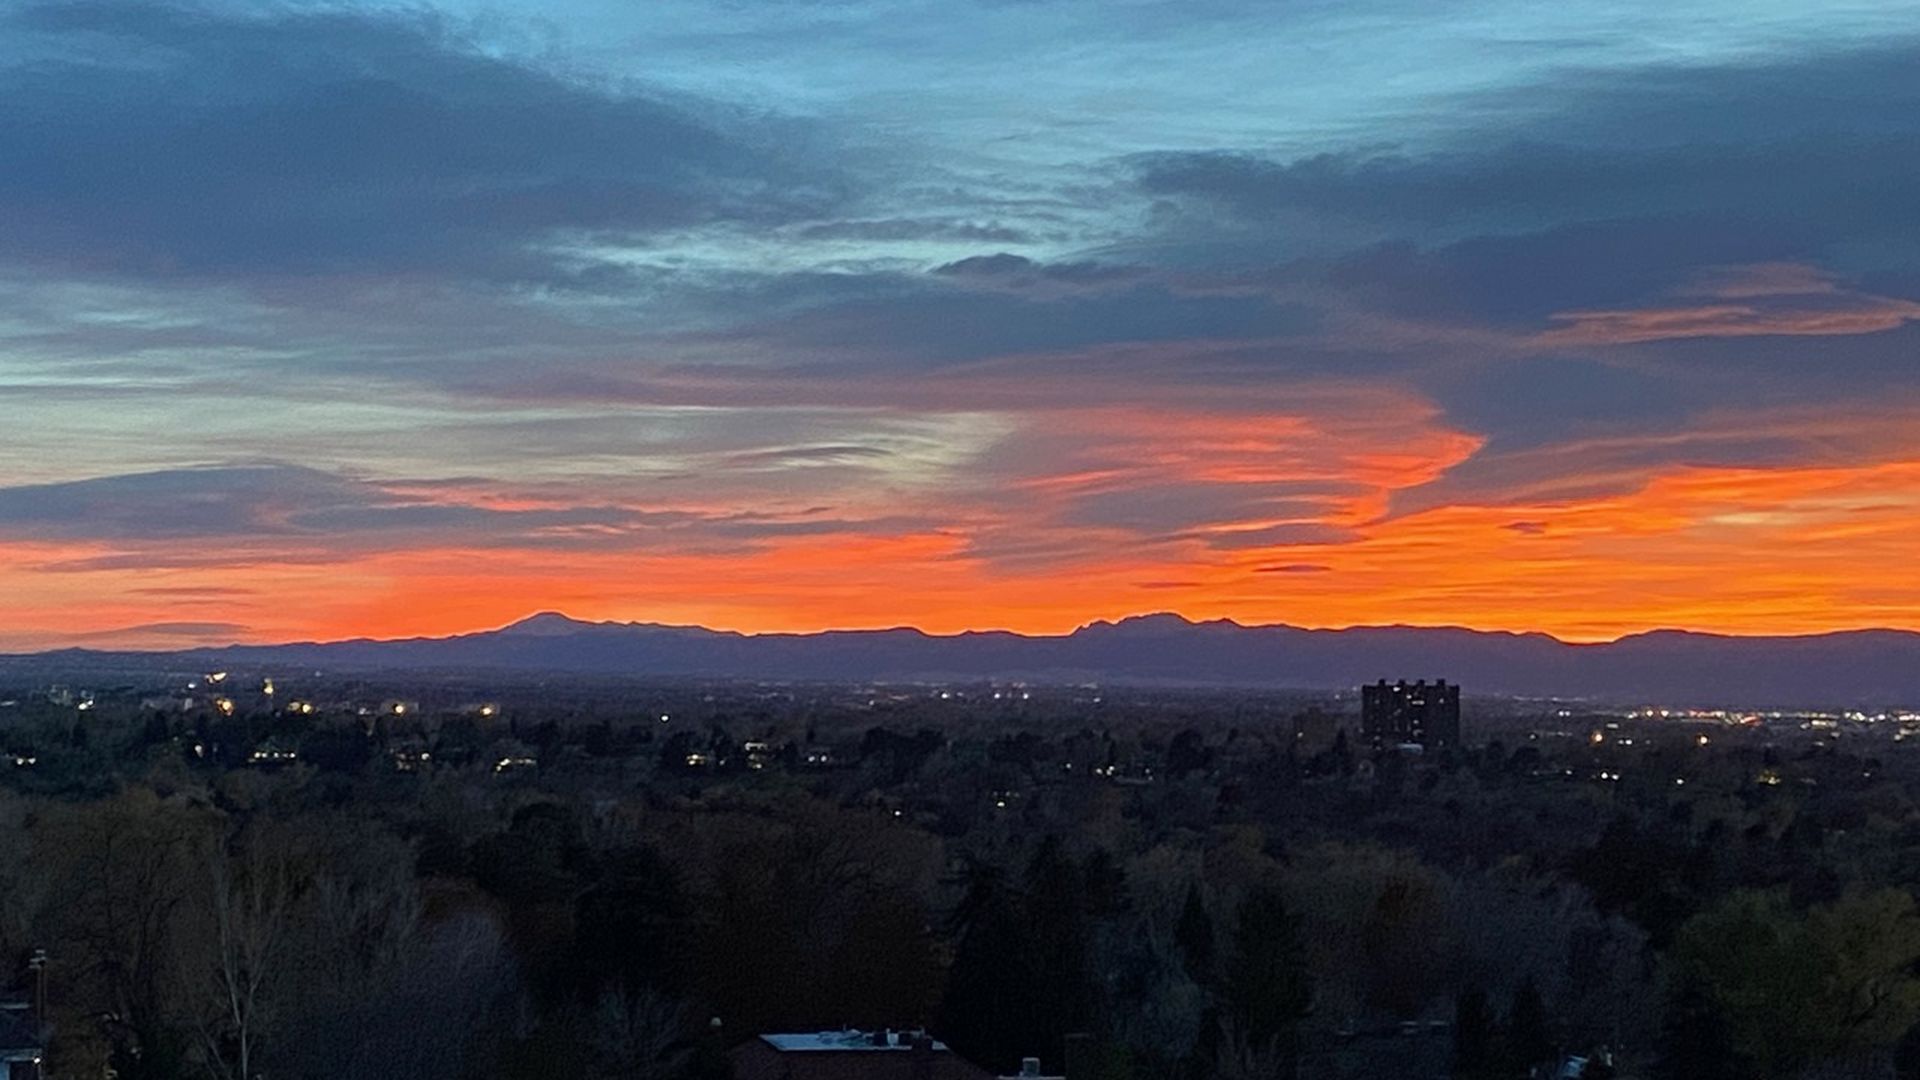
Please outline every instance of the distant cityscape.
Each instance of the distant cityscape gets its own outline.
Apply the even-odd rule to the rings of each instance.
[[[491,671],[573,677],[915,683],[1021,680],[1034,683],[1335,690],[1377,681],[1381,672],[1437,670],[1484,695],[1575,700],[1617,706],[1653,701],[1674,708],[1829,709],[1879,715],[1920,704],[1920,633],[1884,631],[1790,637],[1739,637],[1667,632],[1575,646],[1543,635],[1515,635],[1439,627],[1385,626],[1331,630],[1192,621],[1166,613],[1088,624],[1067,635],[999,633],[928,635],[912,629],[743,635],[690,627],[579,621],[549,611],[497,629],[437,638],[247,645],[148,653],[77,650],[0,657],[0,676],[9,670],[126,671],[240,669],[271,671],[323,670],[337,673]]]
[[[894,1076],[840,1059],[881,1044],[906,1052],[934,1032],[934,1076],[1078,1076],[1125,1037],[1082,1012],[1033,1025],[993,1019],[1011,954],[994,953],[984,923],[913,923],[913,948],[957,950],[930,968],[901,967],[900,940],[822,990],[800,968],[732,983],[733,945],[688,925],[685,949],[618,977],[594,974],[598,948],[666,948],[579,925],[562,952],[517,928],[524,915],[612,870],[547,863],[576,843],[595,850],[633,829],[667,846],[680,829],[719,829],[759,805],[786,806],[765,843],[837,844],[842,835],[893,853],[861,872],[888,877],[904,843],[943,846],[950,870],[993,851],[1022,873],[1048,875],[1045,836],[1075,837],[1072,874],[1094,874],[1105,842],[1130,852],[1124,878],[1147,892],[1072,916],[1094,926],[1222,911],[1211,933],[1226,941],[1256,901],[1199,885],[1153,884],[1172,837],[1193,830],[1221,858],[1243,826],[1268,837],[1258,859],[1288,887],[1304,941],[1338,932],[1345,906],[1314,907],[1318,875],[1360,874],[1387,898],[1411,880],[1468,883],[1498,853],[1551,850],[1589,895],[1582,933],[1674,934],[1685,915],[1632,898],[1668,871],[1631,870],[1658,808],[1733,799],[1757,814],[1842,804],[1920,780],[1920,713],[1625,708],[1478,694],[1447,678],[1385,678],[1337,691],[1270,691],[1001,681],[796,683],[240,668],[192,672],[44,673],[28,682],[15,665],[0,683],[0,804],[127,806],[145,829],[199,830],[197,806],[221,815],[239,859],[280,851],[245,823],[280,820],[282,806],[355,808],[410,838],[397,855],[426,889],[478,889],[435,918],[478,919],[506,967],[460,1008],[487,1011],[520,979],[585,980],[606,1009],[641,1009],[621,986],[674,1004],[659,1035],[676,1055],[711,1055],[739,1076]],[[1553,1058],[1553,1068],[1649,1060],[1665,1037],[1636,1012],[1649,992],[1631,966],[1607,973],[1612,989],[1575,992],[1585,979],[1554,958],[1535,970],[1461,940],[1458,964],[1412,975],[1398,952],[1352,968],[1297,945],[1316,1011],[1290,1024],[1300,1076],[1361,1079],[1389,1070],[1440,1070],[1463,1054]],[[73,966],[91,948],[85,907],[35,916],[42,969],[20,968],[13,999],[31,1053],[71,1058],[79,1035],[113,1055],[146,1044],[88,1018],[100,973]],[[649,845],[652,879],[700,893],[696,908],[645,908],[669,922],[729,904],[728,859]],[[1477,1050],[1478,994],[1487,995],[1495,1033],[1532,1023],[1511,1010],[1544,1009],[1528,1048]],[[895,897],[921,911],[965,911],[980,882],[965,875]],[[66,881],[88,841],[32,855],[33,874]],[[1037,1003],[1090,971],[1071,967],[1016,984]],[[1363,869],[1375,843],[1424,854],[1409,869]],[[182,935],[209,902],[181,863]],[[1131,824],[1107,841],[1086,832],[1104,813]],[[282,1016],[271,1038],[304,1043],[302,1021]],[[261,1051],[294,1063],[294,1048],[261,1036]],[[547,1023],[586,1023],[555,999]],[[829,919],[855,918],[864,902],[847,896]]]

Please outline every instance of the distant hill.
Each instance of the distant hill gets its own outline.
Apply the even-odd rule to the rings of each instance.
[[[332,670],[487,670],[633,676],[731,677],[776,680],[924,680],[978,678],[1309,688],[1345,688],[1380,678],[1445,678],[1478,693],[1595,698],[1614,701],[1759,706],[1920,705],[1920,632],[1868,630],[1790,637],[1742,637],[1660,630],[1599,644],[1569,644],[1545,634],[1476,631],[1462,628],[1389,626],[1317,631],[1282,625],[1246,626],[1224,620],[1196,623],[1168,613],[1092,623],[1066,635],[1036,636],[994,631],[933,636],[914,629],[756,635],[644,623],[585,622],[546,612],[497,630],[448,637],[227,647],[140,654],[68,650],[30,658],[49,663],[195,668],[291,665]]]

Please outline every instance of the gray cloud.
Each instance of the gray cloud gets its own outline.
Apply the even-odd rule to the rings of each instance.
[[[866,290],[847,289],[831,299],[823,292],[785,318],[762,321],[714,336],[716,341],[747,340],[768,351],[801,349],[819,355],[848,355],[902,366],[971,361],[1129,343],[1298,336],[1316,325],[1311,308],[1247,289],[1235,294],[1185,292],[1166,282],[1102,270],[1096,275],[1028,273],[1009,275],[1019,256],[991,256],[989,264],[953,264],[941,275],[866,281]]]
[[[298,508],[321,509],[359,505],[365,498],[352,482],[317,470],[283,465],[243,465],[166,470],[57,483],[0,488],[0,534],[37,539],[183,539],[290,532],[283,515]]]
[[[566,549],[658,546],[682,551],[724,546],[736,550],[778,537],[906,531],[926,523],[898,516],[857,518],[811,510],[789,515],[727,511],[651,510],[601,505],[503,509],[473,501],[465,483],[390,486],[290,464],[257,464],[162,470],[57,483],[0,488],[0,538],[99,542],[128,550],[55,562],[42,568],[55,571],[202,566],[249,560],[310,564],[430,541],[448,545]],[[199,542],[185,549],[177,541]]]
[[[1083,261],[1043,262],[1006,252],[969,257],[935,267],[933,274],[998,286],[1031,289],[1045,286],[1095,288],[1136,280],[1149,275],[1146,267]]]
[[[1229,524],[1254,520],[1309,518],[1324,515],[1342,502],[1332,495],[1322,499],[1294,495],[1297,485],[1277,483],[1208,483],[1183,480],[1175,482],[1138,482],[1116,490],[1095,492],[1071,498],[1059,515],[1068,524],[1143,532],[1176,532],[1203,525]]]
[[[253,15],[114,0],[26,7],[0,22],[15,43],[16,61],[0,71],[1,213],[8,221],[0,256],[41,265],[165,277],[424,271],[454,279],[593,284],[591,259],[557,250],[567,241],[603,233],[624,237],[721,221],[762,223],[815,216],[838,197],[838,179],[782,148],[793,125],[633,88],[575,81],[484,52],[447,19],[421,13],[273,9]]]
[[[957,220],[921,218],[886,218],[882,219],[854,219],[816,223],[801,228],[796,233],[802,240],[872,242],[922,241],[927,240],[1001,244],[1023,244],[1032,242],[1035,238],[1026,230],[1002,224]]]
[[[1910,179],[1920,164],[1920,42],[1908,39],[1866,49],[1729,64],[1557,72],[1521,87],[1477,94],[1458,103],[1464,113],[1489,118],[1448,145],[1425,151],[1336,150],[1288,159],[1252,150],[1149,154],[1132,160],[1141,191],[1164,200],[1159,236],[1167,245],[1339,257],[1343,283],[1395,290],[1431,311],[1449,302],[1468,314],[1541,316],[1559,308],[1642,299],[1706,265],[1826,259],[1867,265],[1920,255],[1920,203],[1911,197]]]
[[[160,621],[70,635],[78,640],[96,641],[147,636],[196,640],[220,639],[226,641],[241,641],[253,630],[246,624],[221,621]]]
[[[784,447],[738,452],[725,456],[726,467],[756,470],[778,470],[796,466],[806,467],[859,465],[892,457],[892,452],[882,447],[837,444]]]

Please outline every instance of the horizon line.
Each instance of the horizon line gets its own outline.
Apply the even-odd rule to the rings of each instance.
[[[1067,631],[1051,633],[1021,631],[1000,627],[976,627],[936,633],[906,622],[880,626],[823,627],[809,630],[742,630],[698,624],[609,619],[583,619],[555,609],[542,609],[501,624],[448,633],[385,637],[359,635],[346,637],[258,641],[230,639],[166,646],[126,646],[73,644],[18,651],[0,651],[0,657],[26,658],[64,653],[162,655],[223,650],[330,646],[352,644],[376,645],[449,640],[508,632],[539,620],[560,620],[581,628],[619,628],[691,631],[745,638],[797,638],[844,634],[879,634],[909,632],[933,639],[957,639],[971,636],[1004,635],[1029,640],[1065,639],[1096,628],[1154,619],[1173,619],[1190,628],[1221,625],[1243,630],[1290,630],[1319,633],[1379,630],[1450,631],[1490,636],[1540,637],[1561,645],[1582,647],[1610,645],[1637,638],[1666,634],[1737,640],[1803,640],[1876,633],[1920,636],[1920,629],[1875,625],[1794,633],[1742,633],[1657,625],[1607,638],[1567,638],[1545,630],[1516,630],[1504,627],[1486,628],[1457,623],[1355,623],[1340,625],[1312,625],[1284,622],[1242,622],[1231,617],[1200,619],[1163,609],[1088,620]],[[151,623],[83,633],[81,637],[101,639],[142,634],[165,634],[170,623]]]

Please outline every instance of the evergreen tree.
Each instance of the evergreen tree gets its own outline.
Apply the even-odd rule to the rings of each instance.
[[[1061,1060],[1066,1034],[1088,1030],[1094,1019],[1096,994],[1092,977],[1090,920],[1086,870],[1068,857],[1058,839],[1050,836],[1039,846],[1027,870],[1023,911],[1032,942],[1031,948],[1037,992],[1033,1007],[1041,1038],[1015,1056],[1038,1055],[1048,1060]]]
[[[1250,1048],[1262,1053],[1271,1050],[1282,1075],[1291,1075],[1298,1059],[1298,1027],[1311,1006],[1311,984],[1296,926],[1279,891],[1265,887],[1249,894],[1239,907],[1232,957],[1227,967],[1225,1002],[1228,1013]]]
[[[1036,982],[1034,938],[999,868],[977,862],[968,868],[965,893],[950,924],[957,940],[943,1000],[940,1033],[960,1056],[1009,1074],[1023,1056],[1033,1053],[1040,1036],[1037,1029],[1036,992],[1045,989]]]
[[[1189,886],[1184,905],[1175,930],[1175,942],[1180,950],[1185,970],[1194,981],[1204,986],[1212,982],[1215,959],[1215,939],[1213,922],[1203,902],[1198,881],[1192,881]]]
[[[1686,979],[1670,997],[1663,1022],[1658,1056],[1653,1072],[1661,1080],[1737,1080],[1754,1075],[1754,1070],[1736,1049],[1723,1012],[1698,979]]]
[[[1329,753],[1332,763],[1333,771],[1340,775],[1351,775],[1355,768],[1355,757],[1346,728],[1341,726],[1336,732]]]
[[[1496,1055],[1497,1022],[1487,993],[1476,985],[1464,991],[1456,999],[1454,1076],[1465,1078],[1476,1078],[1488,1075],[1497,1066]]]
[[[1211,761],[1212,753],[1205,743],[1204,737],[1199,731],[1189,728],[1181,731],[1170,742],[1165,758],[1167,773],[1176,779],[1207,768]]]
[[[1549,1028],[1544,1001],[1533,978],[1529,975],[1515,991],[1507,1021],[1507,1042],[1512,1064],[1519,1071],[1555,1059],[1556,1049]]]

